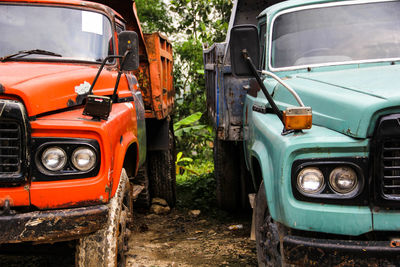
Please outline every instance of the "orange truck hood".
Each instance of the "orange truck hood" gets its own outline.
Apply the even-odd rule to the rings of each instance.
[[[0,96],[4,94],[9,96],[13,96],[21,99],[25,105],[29,116],[34,116],[48,112],[62,109],[80,104],[85,97],[84,93],[87,92],[98,70],[99,65],[83,65],[63,63],[45,63],[23,62],[9,62],[5,63],[0,63]],[[104,69],[94,89],[94,93],[101,95],[111,94],[114,87],[116,77],[110,72]]]

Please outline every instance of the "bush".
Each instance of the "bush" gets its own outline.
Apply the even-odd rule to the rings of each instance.
[[[214,172],[209,173],[205,173],[198,175],[191,175],[184,179],[177,177],[177,197],[178,195],[177,204],[178,208],[197,209],[201,210],[203,212],[210,211],[216,207],[215,184]]]

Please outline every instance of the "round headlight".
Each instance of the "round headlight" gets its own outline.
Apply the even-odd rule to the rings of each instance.
[[[300,172],[297,177],[297,181],[298,189],[307,194],[319,193],[322,190],[324,186],[324,177],[322,173],[318,168],[312,167],[308,167],[306,168],[305,168],[301,171]]]
[[[76,149],[75,149],[73,153],[72,154],[72,158],[71,160],[75,168],[81,171],[88,171],[94,168],[94,167],[96,163],[96,154],[93,149],[92,149],[85,147],[80,147]]]
[[[331,186],[333,190],[340,194],[345,194],[349,193],[354,190],[357,186],[358,182],[357,174],[356,173],[352,168],[346,166],[342,166],[334,169],[330,174],[329,181]]]
[[[47,169],[51,171],[59,171],[65,167],[67,160],[66,152],[62,149],[58,147],[48,147],[42,154],[41,159],[43,166]]]

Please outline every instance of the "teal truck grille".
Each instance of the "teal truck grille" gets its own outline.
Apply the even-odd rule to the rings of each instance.
[[[383,194],[387,197],[400,197],[400,140],[387,140],[383,142],[383,156],[381,160],[382,162],[383,173],[382,184],[382,188]]]
[[[376,129],[372,150],[372,152],[377,151],[371,155],[375,156],[374,173],[376,191],[375,199],[383,205],[390,203],[388,202],[397,203],[400,199],[400,114],[392,114],[381,118]]]
[[[22,149],[21,148],[21,130],[19,124],[15,122],[9,122],[0,122],[0,175],[12,175],[20,172],[21,168],[21,157],[20,153]]]

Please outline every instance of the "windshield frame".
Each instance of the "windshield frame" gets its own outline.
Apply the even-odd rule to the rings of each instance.
[[[321,67],[325,67],[341,65],[349,65],[369,63],[389,62],[400,61],[400,56],[395,58],[383,58],[377,59],[359,60],[343,61],[323,63],[309,64],[292,66],[284,67],[272,67],[272,37],[274,24],[276,19],[280,16],[289,13],[305,10],[322,8],[326,7],[345,6],[364,4],[375,3],[391,2],[395,2],[398,0],[384,0],[380,1],[374,0],[350,0],[352,1],[329,2],[318,4],[313,4],[305,6],[301,6],[292,8],[278,12],[272,19],[270,23],[270,31],[268,35],[268,66],[269,70],[274,71],[292,71],[311,68]]]
[[[114,16],[109,14],[103,10],[90,7],[86,6],[76,6],[72,5],[62,4],[54,3],[56,4],[47,3],[43,3],[43,4],[35,2],[36,3],[30,3],[22,2],[24,3],[16,2],[1,2],[0,5],[17,6],[31,6],[40,7],[61,8],[72,9],[82,11],[87,11],[94,12],[100,14],[106,18],[110,22],[112,39],[113,45],[113,49],[114,55],[118,55],[116,50],[117,44],[115,36],[115,20]],[[55,62],[76,63],[80,63],[100,65],[103,63],[101,62],[89,60],[78,59],[58,57],[50,57],[45,58],[35,58],[29,57],[13,58],[7,61],[37,62]],[[117,65],[117,61],[115,59],[110,62],[106,62],[106,66],[112,66]]]

